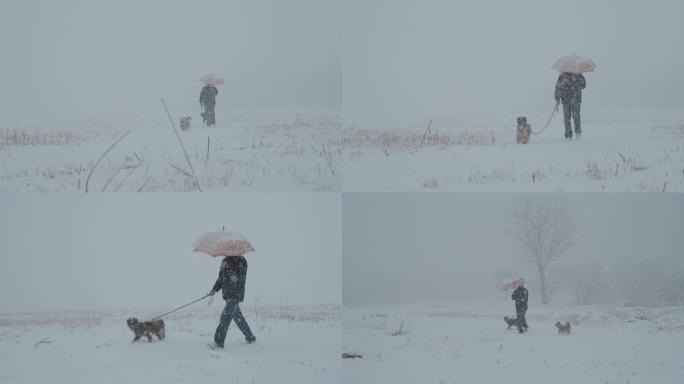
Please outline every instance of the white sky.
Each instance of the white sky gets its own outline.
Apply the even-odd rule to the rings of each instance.
[[[343,102],[346,124],[385,128],[389,125],[424,124],[431,118],[445,118],[485,114],[528,114],[532,111],[551,111],[554,105],[553,92],[558,73],[550,67],[560,57],[574,52],[593,59],[598,66],[596,72],[588,74],[583,107],[586,112],[599,108],[646,107],[681,107],[684,103],[684,50],[680,48],[684,34],[684,2],[677,0],[577,0],[570,2],[563,0],[370,0],[345,0],[343,50]]]
[[[341,2],[337,0],[209,0],[187,1],[173,0],[119,1],[97,0],[3,0],[0,4],[0,46],[3,50],[0,65],[0,124],[27,124],[103,114],[134,113],[156,111],[160,108],[159,97],[165,97],[170,107],[197,107],[201,85],[198,80],[205,73],[214,72],[226,79],[226,85],[220,89],[218,104],[224,106],[340,105],[341,99]]]
[[[192,252],[192,244],[203,232],[225,229],[240,232],[251,241],[257,252],[247,254],[249,264],[245,302],[264,304],[339,304],[341,300],[341,207],[339,196],[332,194],[137,194],[83,195],[59,194],[5,194],[0,201],[0,311],[154,308],[169,308],[182,305],[207,293],[216,280],[220,259]]]
[[[539,296],[535,290],[536,272],[519,261],[520,250],[512,238],[505,233],[511,208],[520,195],[513,194],[345,194],[343,206],[343,304],[442,301],[446,300],[469,301],[507,300],[509,296],[496,289],[502,281],[500,273],[520,274],[528,278],[532,301],[538,302]],[[575,216],[580,242],[568,255],[568,262],[591,259],[599,260],[611,270],[621,267],[623,260],[675,266],[684,271],[684,239],[681,235],[684,224],[684,196],[678,194],[554,194],[553,198],[567,201],[569,209]]]

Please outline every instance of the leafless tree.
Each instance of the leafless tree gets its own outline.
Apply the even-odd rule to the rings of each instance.
[[[566,256],[571,248],[577,244],[577,234],[573,216],[569,212],[565,203],[555,196],[527,195],[520,198],[511,212],[508,232],[516,241],[523,251],[520,255],[522,261],[531,265],[536,269],[539,279],[542,304],[547,304],[553,294],[557,284],[557,280],[552,273],[553,264]]]

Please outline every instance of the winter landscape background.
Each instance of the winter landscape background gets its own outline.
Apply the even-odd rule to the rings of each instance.
[[[684,371],[677,351],[684,338],[684,243],[678,234],[684,215],[681,195],[525,194],[348,194],[344,195],[343,316],[343,351],[364,357],[344,360],[343,371],[347,383],[424,381],[437,383],[474,382],[593,382],[624,383],[644,382],[673,383]],[[503,282],[515,276],[524,276],[531,296],[527,317],[530,329],[525,335],[506,328],[503,316],[516,317],[511,292],[499,289]],[[530,228],[544,240],[538,246],[546,252],[560,249],[549,246],[572,233],[573,245],[545,264],[530,262],[530,251],[514,235],[519,228]],[[528,203],[538,207],[551,207],[548,221],[520,221],[517,212]],[[551,288],[549,303],[543,306],[539,268],[544,269],[547,287]],[[571,335],[558,335],[554,322],[571,322]],[[546,231],[551,226],[562,231]]]
[[[151,382],[222,381],[239,383],[268,382],[284,376],[306,382],[333,382],[340,379],[341,299],[341,205],[333,194],[250,194],[140,195],[6,194],[2,198],[0,222],[0,352],[0,382],[63,382],[84,381],[113,382],[145,380]],[[130,344],[133,337],[125,322],[129,316],[147,320],[202,297],[211,289],[218,275],[220,259],[192,251],[194,241],[203,233],[224,228],[244,234],[257,251],[247,254],[249,264],[245,300],[241,307],[258,340],[255,344],[247,345],[236,327],[230,327],[226,350],[219,352],[208,350],[225,302],[216,294],[210,307],[207,299],[166,316],[167,340]]]
[[[66,0],[58,3],[42,0],[8,1],[0,3],[0,44],[4,47],[0,70],[0,191],[85,191],[86,181],[94,168],[87,192],[266,191],[327,191],[340,189],[337,154],[324,137],[337,137],[341,124],[341,38],[342,2],[334,0],[261,1],[257,2],[203,0],[192,4],[180,1],[119,2]],[[217,97],[217,125],[209,129],[203,126],[198,102],[201,86],[200,77],[211,72],[226,80]],[[177,130],[180,116],[191,116],[191,129],[180,134],[188,156],[187,160],[159,98],[165,99]],[[107,148],[131,131],[98,165],[97,161]]]
[[[684,4],[675,0],[658,1],[647,5],[641,0],[590,2],[583,0],[575,2],[528,0],[513,3],[499,0],[483,1],[348,0],[344,6],[343,65],[343,110],[345,141],[348,147],[342,174],[343,190],[361,192],[402,192],[447,191],[470,192],[615,192],[636,191],[643,192],[682,191],[684,180],[684,93],[684,52],[671,48],[679,45],[684,29],[678,15],[684,12]],[[551,67],[558,58],[575,53],[591,59],[598,65],[595,72],[585,74],[587,85],[582,97],[582,140],[564,142],[562,108],[542,134],[532,136],[529,145],[515,145],[516,117],[526,116],[534,132],[541,131],[555,108],[554,89],[559,73]]]

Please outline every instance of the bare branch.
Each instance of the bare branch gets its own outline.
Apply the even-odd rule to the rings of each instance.
[[[125,138],[131,131],[132,130],[129,130],[111,145],[98,159],[91,170],[90,171],[87,178],[85,188],[86,193],[89,192],[89,181],[94,171],[102,160],[109,152],[115,146]]]

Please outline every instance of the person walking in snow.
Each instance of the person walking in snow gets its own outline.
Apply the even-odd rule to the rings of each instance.
[[[562,103],[563,107],[565,130],[565,136],[566,140],[572,140],[571,116],[574,121],[576,139],[580,139],[582,131],[581,130],[580,107],[582,99],[582,90],[586,88],[586,82],[585,77],[580,73],[563,72],[558,79],[555,88],[555,96],[556,104]]]
[[[203,119],[206,125],[215,125],[215,111],[216,97],[218,94],[218,89],[214,85],[210,84],[206,84],[202,89],[200,95],[199,101],[204,110],[202,114]]]
[[[515,302],[519,334],[525,332],[529,328],[525,318],[525,315],[528,308],[528,290],[521,284],[513,291],[512,298]]]
[[[245,289],[247,268],[248,267],[246,259],[242,256],[228,256],[222,261],[218,278],[208,295],[213,295],[220,290],[222,290],[223,298],[227,303],[221,315],[219,324],[216,330],[214,338],[214,347],[223,349],[229,325],[233,319],[245,337],[247,343],[253,343],[256,339],[251,330],[239,307],[239,303],[243,302]]]

